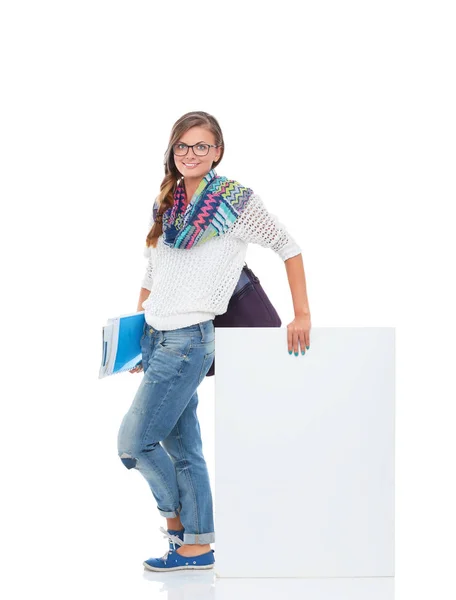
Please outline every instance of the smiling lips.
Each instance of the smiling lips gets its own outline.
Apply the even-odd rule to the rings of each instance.
[[[193,168],[197,166],[197,163],[182,163],[188,168]]]

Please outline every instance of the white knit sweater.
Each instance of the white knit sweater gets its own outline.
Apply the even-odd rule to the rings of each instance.
[[[276,216],[268,212],[260,196],[252,194],[244,210],[234,223],[226,232],[190,249],[170,247],[163,243],[163,235],[160,236],[156,247],[145,248],[144,255],[149,259],[142,287],[152,291],[142,305],[145,311],[145,320],[152,328],[160,330],[170,330],[184,327],[204,321],[226,312],[229,301],[238,281],[244,265],[247,248],[249,242],[270,248],[279,255],[283,261],[301,253],[301,249]],[[149,223],[149,231],[153,223],[153,211]]]

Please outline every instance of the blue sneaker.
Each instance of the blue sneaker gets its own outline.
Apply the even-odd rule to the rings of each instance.
[[[175,551],[176,545],[183,545],[183,541],[176,535],[169,533],[164,528],[160,528],[165,535],[170,541],[170,549],[160,558],[150,558],[143,562],[144,568],[154,571],[168,571],[195,569],[212,569],[215,562],[214,553],[212,549],[206,553],[197,556],[191,557],[182,556]],[[183,532],[181,532],[183,537]]]

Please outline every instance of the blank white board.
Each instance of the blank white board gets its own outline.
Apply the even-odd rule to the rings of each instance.
[[[215,417],[215,482],[214,489],[216,576],[224,577],[394,577],[394,411],[395,389],[395,329],[382,327],[316,327],[311,329],[311,346],[304,356],[288,355],[287,328],[216,328]]]

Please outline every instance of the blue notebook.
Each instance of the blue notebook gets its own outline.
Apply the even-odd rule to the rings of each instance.
[[[102,360],[99,375],[99,379],[111,375],[130,370],[142,361],[142,356],[140,344],[140,340],[143,332],[145,322],[144,311],[134,313],[108,319],[108,323],[102,329]]]

